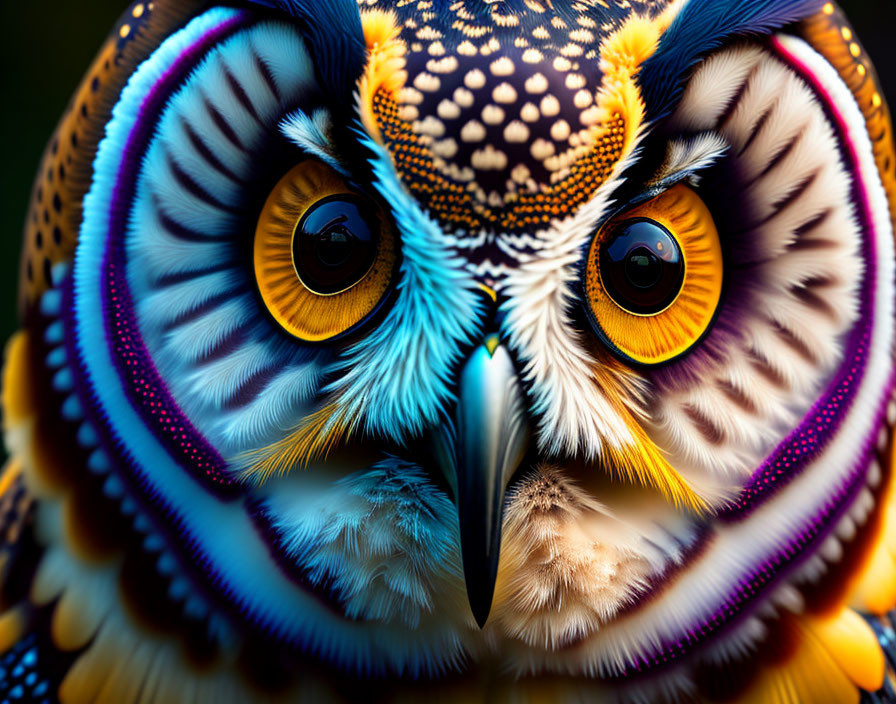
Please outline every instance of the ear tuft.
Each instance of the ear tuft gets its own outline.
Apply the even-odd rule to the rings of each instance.
[[[330,95],[348,111],[352,109],[352,97],[356,82],[360,78],[367,60],[366,42],[362,28],[359,8],[355,0],[251,0],[256,4],[270,7],[285,13],[301,23],[304,36],[310,47],[318,77],[325,94]]]
[[[735,37],[764,35],[792,23],[797,22],[821,10],[823,0],[753,0],[746,2],[739,0],[689,0],[661,39],[657,51],[644,63],[640,77],[643,96],[648,109],[648,117],[653,123],[668,116],[681,98],[688,73],[702,58]]]

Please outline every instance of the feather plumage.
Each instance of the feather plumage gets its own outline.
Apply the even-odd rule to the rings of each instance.
[[[893,690],[881,663],[894,652],[891,611],[896,605],[893,434],[894,248],[890,215],[896,172],[888,114],[861,47],[832,2],[627,1],[261,0],[238,8],[159,0],[135,5],[99,57],[43,163],[27,231],[23,330],[9,346],[2,393],[5,439],[14,459],[0,479],[0,698],[57,693],[61,701],[164,702],[396,699],[603,701],[821,701],[884,698]]]
[[[662,38],[656,52],[646,60],[639,77],[646,103],[649,107],[648,118],[660,121],[671,113],[681,96],[689,71],[703,58],[714,50],[739,37],[762,36],[786,25],[799,21],[820,10],[824,0],[757,0],[746,3],[735,0],[689,0],[684,6]]]

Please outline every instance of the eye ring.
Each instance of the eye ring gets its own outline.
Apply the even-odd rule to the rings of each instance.
[[[326,164],[310,159],[298,164],[281,179],[269,195],[256,226],[253,256],[257,287],[267,310],[284,331],[305,343],[321,343],[339,339],[361,327],[387,300],[397,266],[397,240],[391,220],[377,203],[351,187],[343,177]],[[346,214],[353,206],[356,233],[362,225],[369,231],[367,256],[355,257],[354,265],[341,272],[338,257],[329,261],[336,266],[329,274],[345,274],[348,278],[326,277],[327,261],[318,261],[317,280],[309,272],[309,259],[296,256],[297,231],[313,212],[323,213],[324,226],[334,220],[326,212],[327,204],[333,204],[338,214]],[[315,226],[313,235],[327,228]],[[305,243],[315,245],[316,237]],[[338,253],[338,247],[329,253]]]
[[[707,206],[693,189],[683,184],[678,184],[652,199],[614,217],[601,228],[592,241],[583,275],[583,286],[586,311],[598,337],[617,356],[627,363],[644,366],[652,366],[668,363],[687,353],[704,338],[714,321],[721,301],[723,278],[723,256],[717,228]],[[671,237],[681,255],[681,268],[673,267],[668,273],[666,290],[646,300],[644,310],[637,310],[637,294],[630,288],[627,296],[620,296],[608,283],[614,273],[601,264],[601,255],[627,224],[647,222],[652,235],[664,233]],[[622,254],[626,256],[646,240],[642,237],[623,243]],[[625,258],[620,255],[616,257],[617,264]],[[616,281],[621,280],[617,270]]]

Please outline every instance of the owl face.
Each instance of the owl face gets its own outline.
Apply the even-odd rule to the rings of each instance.
[[[133,8],[111,50],[131,69],[102,103],[61,132],[90,142],[74,153],[83,183],[64,204],[73,210],[47,287],[30,275],[25,295],[56,413],[74,437],[82,481],[137,539],[128,554],[159,572],[174,610],[185,618],[219,624],[222,640],[250,640],[344,671],[437,677],[485,661],[515,673],[612,680],[694,663],[708,645],[732,654],[762,638],[761,615],[837,561],[841,538],[866,519],[884,487],[893,328],[892,158],[889,122],[867,63],[836,8],[812,2],[431,2],[275,0],[227,6]],[[61,509],[59,497],[45,500],[45,524]]]

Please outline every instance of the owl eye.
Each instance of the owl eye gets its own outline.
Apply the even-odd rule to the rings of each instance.
[[[319,342],[334,339],[357,328],[377,310],[389,291],[396,262],[395,237],[388,218],[374,201],[353,190],[341,176],[325,164],[310,160],[298,164],[277,184],[268,198],[257,225],[254,249],[255,272],[259,290],[270,313],[287,332],[304,341]]]
[[[614,218],[600,229],[592,243],[585,272],[585,286],[587,309],[597,332],[612,350],[627,361],[649,365],[667,362],[685,353],[701,339],[711,324],[720,300],[722,287],[722,254],[717,230],[709,210],[695,191],[685,185],[677,185],[654,199]]]

